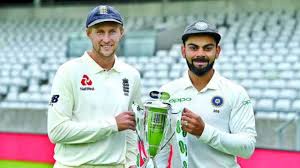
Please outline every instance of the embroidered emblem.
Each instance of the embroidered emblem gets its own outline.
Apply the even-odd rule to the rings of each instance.
[[[224,101],[222,97],[218,96],[214,96],[211,101],[211,102],[215,107],[219,107],[223,105]]]
[[[99,6],[99,13],[102,14],[107,14],[108,12],[107,6]]]
[[[129,95],[129,83],[127,78],[123,78],[122,80],[123,90],[124,95],[127,96]]]
[[[197,23],[193,26],[197,29],[201,31],[202,30],[206,30],[208,28],[208,24],[204,22],[199,22]]]

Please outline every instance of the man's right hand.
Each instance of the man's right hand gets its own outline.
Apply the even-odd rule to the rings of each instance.
[[[127,129],[131,129],[131,130],[135,131],[135,126],[136,126],[134,113],[132,112],[123,112],[121,113],[115,117],[117,123],[118,129],[118,131],[122,131]]]

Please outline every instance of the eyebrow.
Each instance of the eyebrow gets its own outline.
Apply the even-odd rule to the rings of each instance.
[[[216,45],[212,43],[208,43],[210,44],[207,44],[201,47],[204,48],[209,47],[213,47]],[[186,44],[189,46],[194,46],[199,48],[200,46],[196,44],[192,43]]]

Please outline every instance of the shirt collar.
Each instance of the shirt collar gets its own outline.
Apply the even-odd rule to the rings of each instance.
[[[118,72],[121,72],[122,70],[122,62],[117,58],[119,57],[115,56],[115,62],[112,68],[112,70],[114,70]]]
[[[85,52],[83,56],[82,57],[82,58],[88,65],[91,70],[92,73],[96,73],[101,72],[106,70],[104,69],[93,60],[90,55],[86,52]],[[121,72],[122,70],[122,65],[119,59],[118,60],[116,56],[115,57],[115,62],[112,68],[111,67],[111,71]]]
[[[208,84],[207,84],[205,88],[201,89],[204,91],[208,89],[210,89],[215,90],[219,88],[218,81],[219,81],[221,76],[220,75],[215,69],[214,72],[214,73],[211,79]],[[190,78],[188,74],[188,71],[186,71],[183,77],[182,85],[184,88],[185,89],[192,87],[193,87],[193,85]]]
[[[186,89],[192,87],[193,87],[193,85],[189,77],[188,71],[186,71],[183,76],[182,87],[183,85],[184,89]]]
[[[220,74],[215,70],[214,69],[214,73],[211,79],[207,85],[206,87],[207,89],[211,89],[215,90],[219,88],[219,85],[218,84],[220,80]]]

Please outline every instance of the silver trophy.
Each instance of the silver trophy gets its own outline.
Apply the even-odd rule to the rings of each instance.
[[[163,148],[168,142],[172,136],[166,137],[168,130],[169,132],[171,121],[171,108],[170,104],[164,102],[158,99],[155,99],[144,102],[143,107],[133,104],[133,111],[135,112],[136,120],[136,129],[138,136],[140,144],[144,150],[145,154],[145,160],[143,160],[144,164],[140,167],[145,168],[150,160],[152,160],[154,167],[157,168],[157,165],[155,161],[157,155]],[[149,95],[151,96],[152,91]]]

